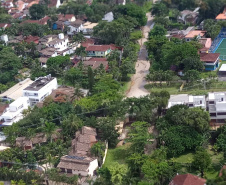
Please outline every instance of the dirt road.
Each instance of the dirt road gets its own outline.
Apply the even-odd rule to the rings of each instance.
[[[150,65],[149,61],[147,61],[147,55],[148,57],[147,51],[144,44],[147,40],[150,29],[151,26],[153,22],[153,18],[151,15],[151,13],[147,13],[146,15],[148,19],[147,23],[143,28],[143,38],[138,41],[141,46],[140,52],[139,53],[138,60],[136,63],[135,70],[136,68],[136,73],[132,76],[130,89],[128,91],[126,95],[128,97],[138,97],[146,95],[150,93],[144,88],[144,86],[146,83],[145,76],[149,73],[149,69]]]

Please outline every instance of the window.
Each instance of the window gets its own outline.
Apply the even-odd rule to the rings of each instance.
[[[72,173],[72,169],[67,169],[67,173]]]
[[[200,100],[200,104],[202,104],[202,100]]]
[[[61,172],[65,172],[65,168],[60,168],[61,170]]]
[[[19,109],[23,108],[23,103],[22,105],[17,108]]]
[[[34,96],[38,96],[38,93],[34,93]]]
[[[210,116],[216,116],[216,113],[210,113]]]
[[[209,101],[209,104],[214,104],[214,101]]]
[[[226,115],[226,112],[219,112],[221,113],[217,113],[217,115]]]
[[[189,104],[189,107],[193,107],[193,104]]]
[[[224,101],[224,98],[221,98],[221,101]]]

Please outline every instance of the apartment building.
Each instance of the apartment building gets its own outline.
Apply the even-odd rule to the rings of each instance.
[[[58,85],[57,84],[57,79],[53,77],[50,76],[52,75],[48,75],[44,77],[40,77],[37,79],[31,84],[23,90],[23,96],[29,98],[30,104],[32,106],[41,101],[46,97],[52,93],[52,90],[57,89]]]

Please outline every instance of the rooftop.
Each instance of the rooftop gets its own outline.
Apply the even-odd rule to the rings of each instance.
[[[206,32],[201,30],[193,30],[189,32],[185,37],[186,38],[194,38],[196,36],[200,35],[202,38],[204,36]]]
[[[213,63],[216,62],[217,58],[218,59],[220,55],[220,53],[200,53],[200,60],[204,62],[209,62]]]
[[[23,89],[24,89],[29,86],[29,85],[33,83],[32,79],[31,81],[30,78],[29,78],[25,79],[25,80],[18,83],[6,91],[4,93],[0,94],[0,97],[7,97],[15,100],[16,99],[22,96],[23,94]]]
[[[47,84],[54,79],[55,79],[55,78],[48,75],[49,76],[41,77],[40,77],[27,87],[23,90],[33,91],[37,91],[39,90]]]
[[[226,20],[226,14],[224,13],[220,13],[222,14],[217,15],[216,20]]]
[[[219,70],[221,72],[225,72],[226,70],[226,64],[222,64]]]
[[[98,25],[98,23],[96,23],[86,22],[85,24],[84,22],[83,28],[86,29],[91,29]]]
[[[181,175],[176,175],[169,184],[170,185],[205,185],[206,181],[206,180],[194,175],[190,174],[183,174]]]
[[[110,50],[108,49],[114,50],[116,47],[112,45],[89,45],[86,49],[86,51],[105,51]]]

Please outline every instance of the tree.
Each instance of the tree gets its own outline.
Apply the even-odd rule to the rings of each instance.
[[[163,3],[158,3],[154,4],[154,6],[152,8],[152,12],[151,10],[152,15],[161,16],[167,16],[169,12],[169,10],[165,4]]]
[[[201,175],[201,177],[204,177],[204,173],[209,167],[211,163],[211,159],[210,156],[206,150],[202,148],[198,148],[193,158],[193,164],[192,162],[193,167],[200,171]]]
[[[123,164],[119,164],[117,161],[114,165],[109,167],[109,169],[111,176],[111,180],[114,185],[122,185],[127,172],[127,169],[125,165]]]
[[[185,73],[184,78],[187,82],[192,83],[200,79],[200,73],[196,70],[189,70]]]
[[[126,80],[124,81],[128,80],[128,74],[134,74],[135,72],[134,65],[130,60],[126,59],[124,61],[123,59],[121,66],[120,65],[120,69],[122,76],[123,80]]]
[[[191,57],[184,59],[183,62],[184,66],[184,70],[185,72],[191,70],[202,71],[204,70],[204,66],[203,62],[200,61],[200,59]]]
[[[33,4],[29,9],[29,13],[32,19],[34,20],[38,20],[44,17],[45,16],[46,8],[45,9],[44,5],[38,4]]]
[[[84,36],[80,31],[79,33],[75,34],[72,39],[71,43],[76,43],[77,44],[86,40]]]
[[[94,75],[93,71],[91,67],[88,67],[88,78],[89,90],[92,91],[94,84],[95,80],[94,82]]]
[[[82,61],[83,61],[83,58],[87,55],[86,50],[86,48],[82,46],[81,46],[77,48],[76,47],[75,53],[76,55],[80,56]]]
[[[165,30],[164,26],[158,24],[156,25],[155,25],[153,29],[150,31],[149,36],[149,37],[156,36],[165,36],[166,34],[166,28]]]
[[[45,122],[45,124],[44,131],[48,138],[50,138],[51,144],[52,142],[52,135],[54,134],[56,127],[56,125],[54,123],[50,122]]]

